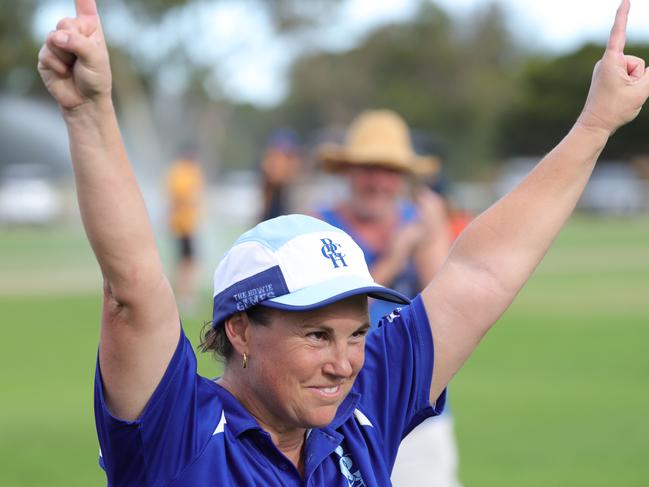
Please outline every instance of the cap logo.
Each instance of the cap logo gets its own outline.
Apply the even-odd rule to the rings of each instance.
[[[320,239],[323,244],[321,251],[324,257],[330,259],[334,267],[334,268],[343,267],[348,267],[344,259],[345,254],[338,252],[338,248],[342,245],[333,243],[332,239],[326,238]]]

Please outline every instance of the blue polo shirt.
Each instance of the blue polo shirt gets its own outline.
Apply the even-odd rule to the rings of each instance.
[[[367,336],[365,363],[351,391],[341,404],[333,421],[328,427],[308,430],[305,448],[304,477],[274,445],[270,436],[229,392],[214,382],[197,374],[196,359],[191,344],[182,332],[179,343],[161,382],[138,420],[130,422],[113,417],[105,405],[100,370],[97,366],[95,386],[95,415],[101,453],[100,463],[106,472],[109,487],[186,487],[221,486],[334,487],[390,486],[390,476],[400,441],[416,426],[426,418],[440,413],[444,406],[445,394],[432,406],[428,399],[433,366],[433,341],[422,300],[419,295],[411,305],[395,311],[381,322],[377,330]]]

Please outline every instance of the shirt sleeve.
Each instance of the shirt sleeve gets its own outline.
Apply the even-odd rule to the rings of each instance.
[[[113,416],[105,404],[99,359],[97,365],[95,377],[95,418],[100,447],[100,464],[106,472],[108,483],[111,487],[130,486],[152,486],[165,485],[176,476],[199,455],[209,439],[218,419],[218,414],[209,415],[215,419],[215,425],[200,419],[199,409],[201,401],[199,391],[200,381],[206,380],[197,375],[196,357],[189,341],[181,330],[179,343],[160,383],[154,392],[140,417],[134,421],[126,421]]]
[[[398,308],[380,322],[378,327],[367,336],[365,364],[356,381],[354,389],[361,394],[359,408],[363,414],[369,418],[382,440],[385,455],[389,462],[393,462],[402,439],[415,427],[427,418],[442,413],[445,404],[446,390],[442,393],[435,403],[431,405],[429,396],[432,378],[434,355],[433,339],[424,305],[419,294],[408,307]]]

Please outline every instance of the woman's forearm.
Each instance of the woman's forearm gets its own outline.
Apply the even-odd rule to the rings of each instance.
[[[496,281],[503,301],[510,302],[538,264],[575,207],[591,174],[597,159],[608,139],[608,134],[604,131],[589,128],[577,123],[569,133],[553,151],[549,153],[519,185],[475,220],[462,234],[450,255],[450,259],[477,274],[497,276]]]
[[[96,102],[87,103],[72,110],[63,111],[68,130],[77,192],[81,214],[86,232],[103,273],[117,299],[120,295],[129,296],[131,286],[149,282],[158,282],[163,272],[144,202],[125,150],[111,99],[106,97]]]

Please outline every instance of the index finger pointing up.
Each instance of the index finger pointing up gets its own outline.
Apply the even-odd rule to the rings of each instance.
[[[97,9],[95,0],[75,0],[75,4],[77,16],[97,16]]]
[[[622,2],[617,10],[615,20],[609,38],[607,46],[607,50],[610,51],[622,53],[624,49],[626,40],[626,33],[627,21],[630,8],[630,0],[622,0]]]

